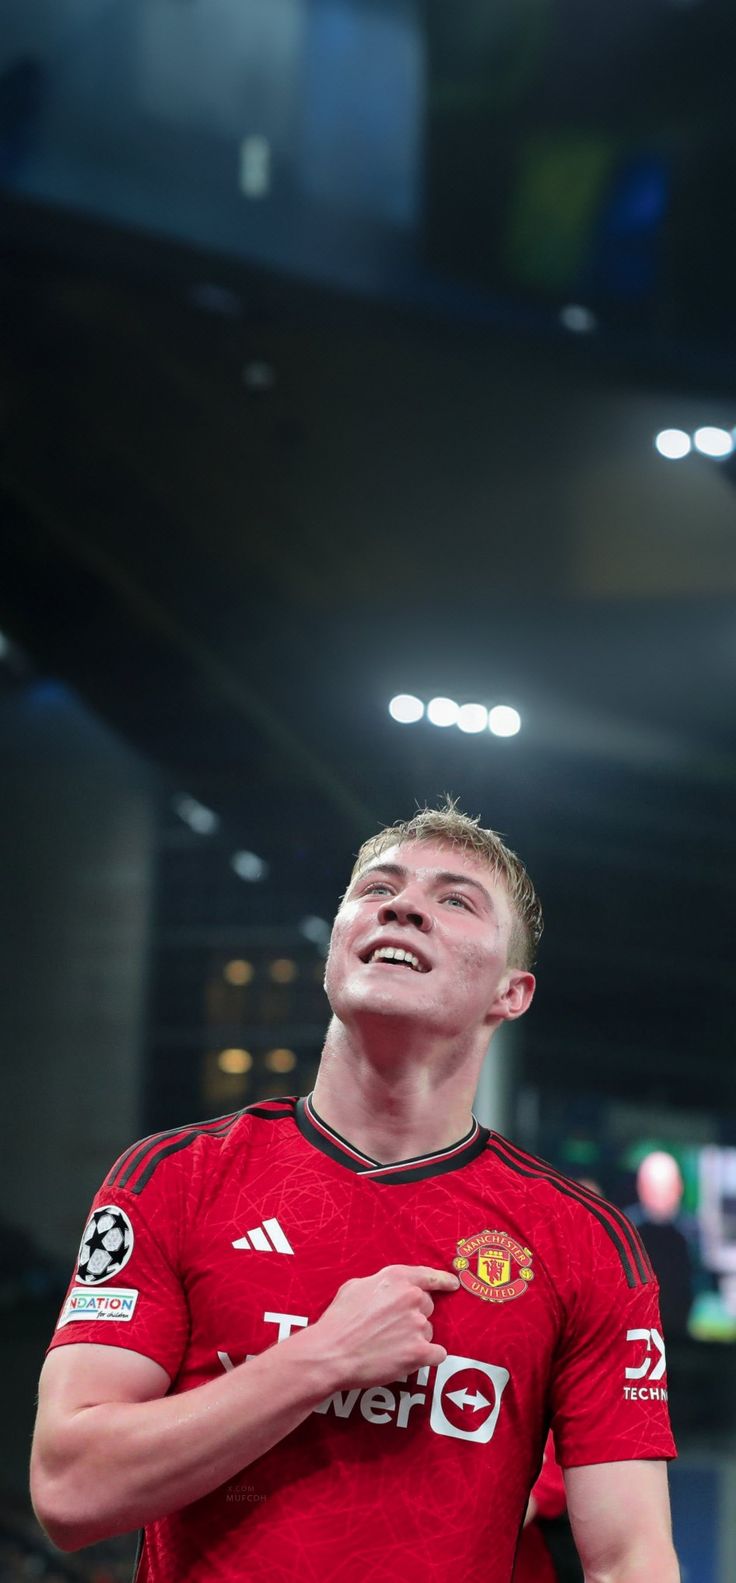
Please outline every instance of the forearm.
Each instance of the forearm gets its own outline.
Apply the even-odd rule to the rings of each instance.
[[[37,1514],[53,1541],[63,1549],[76,1549],[113,1534],[127,1532],[201,1498],[260,1457],[306,1419],[315,1406],[336,1386],[334,1370],[310,1327],[209,1383],[185,1393],[142,1402],[114,1402],[82,1407],[70,1417],[50,1447],[35,1446],[32,1464],[32,1488]]]
[[[671,1545],[657,1547],[656,1552],[650,1549],[639,1551],[625,1555],[602,1569],[584,1567],[584,1583],[680,1583],[680,1571],[676,1555]]]

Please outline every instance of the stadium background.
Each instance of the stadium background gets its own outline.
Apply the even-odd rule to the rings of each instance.
[[[0,38],[0,189],[3,349],[0,376],[0,759],[2,1138],[0,1313],[7,1404],[0,1425],[0,1578],[127,1576],[129,1552],[51,1558],[31,1521],[24,1487],[36,1375],[92,1192],[112,1158],[133,1136],[311,1085],[327,1014],[320,980],[329,922],[358,844],[374,827],[450,790],[523,852],[546,905],[537,1001],[481,1084],[480,1115],[628,1206],[645,1153],[667,1150],[683,1172],[682,1230],[698,1262],[688,1324],[671,1340],[672,1410],[682,1452],[671,1483],[684,1583],[725,1583],[736,1574],[736,1195],[733,954],[736,619],[735,325],[736,15],[723,0],[556,0],[183,0],[6,0]],[[401,694],[518,710],[522,729],[508,737],[392,718],[387,705]],[[720,1170],[719,1268],[702,1226],[704,1160]]]

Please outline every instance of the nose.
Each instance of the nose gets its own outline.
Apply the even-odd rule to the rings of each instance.
[[[420,893],[408,886],[400,892],[384,899],[378,910],[377,919],[382,925],[395,922],[401,925],[409,925],[425,933],[429,933],[433,926],[432,916]]]

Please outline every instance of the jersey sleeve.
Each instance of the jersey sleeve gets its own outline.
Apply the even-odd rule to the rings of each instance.
[[[666,1361],[656,1277],[636,1231],[620,1212],[603,1226],[584,1211],[574,1253],[576,1292],[558,1354],[552,1381],[552,1425],[558,1458],[563,1468],[612,1461],[671,1458],[677,1455],[669,1423]]]
[[[100,1343],[141,1353],[156,1362],[174,1379],[181,1364],[189,1333],[189,1315],[179,1253],[183,1242],[185,1203],[177,1172],[160,1167],[143,1197],[123,1187],[111,1185],[116,1167],[95,1197],[82,1237],[76,1265],[49,1349],[81,1342]]]

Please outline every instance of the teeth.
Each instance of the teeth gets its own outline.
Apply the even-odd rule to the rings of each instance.
[[[370,961],[374,962],[382,960],[405,962],[415,971],[424,972],[425,970],[413,953],[400,948],[387,946],[378,948],[372,953]]]

